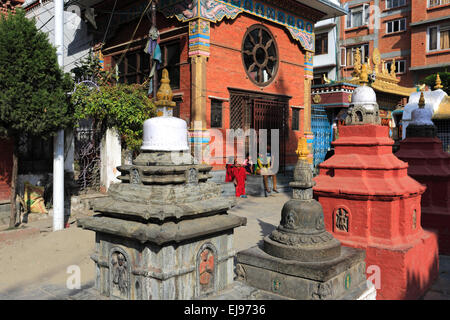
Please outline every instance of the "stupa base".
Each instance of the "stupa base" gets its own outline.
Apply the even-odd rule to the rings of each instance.
[[[282,259],[269,255],[260,248],[256,246],[237,253],[237,269],[238,279],[255,288],[298,300],[356,300],[363,296],[367,299],[374,296],[372,292],[367,293],[368,289],[365,272],[364,251],[352,248],[342,247],[341,255],[335,259],[323,262],[304,262]]]
[[[438,274],[438,240],[436,234],[424,230],[422,235],[404,245],[388,246],[371,244],[366,246],[337,237],[343,245],[348,246],[361,248],[366,250],[366,263],[368,270],[368,278],[376,283],[378,277],[378,285],[377,300],[413,300],[420,299],[432,285],[437,278]]]

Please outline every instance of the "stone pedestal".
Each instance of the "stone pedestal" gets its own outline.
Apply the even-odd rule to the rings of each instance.
[[[313,186],[312,173],[307,158],[307,141],[304,137],[303,149],[305,156],[299,160],[294,172],[294,180],[290,185],[293,189],[293,199],[286,202],[282,209],[280,226],[264,239],[262,247],[256,246],[238,253],[236,271],[239,280],[244,281],[251,286],[291,298],[307,300],[312,299],[357,299],[368,289],[365,275],[364,250],[341,247],[340,243],[325,229],[322,208],[319,202],[313,199],[312,186]]]
[[[220,186],[207,180],[211,177],[211,165],[196,164],[189,151],[186,121],[169,116],[163,116],[149,119],[144,122],[143,143],[140,154],[131,164],[117,167],[121,174],[118,178],[121,182],[110,186],[107,197],[96,199],[90,203],[97,216],[78,219],[78,226],[96,232],[96,250],[92,257],[96,266],[96,287],[101,294],[118,299],[192,299],[214,294],[230,285],[234,279],[233,265],[235,253],[233,247],[233,229],[246,224],[246,219],[226,213],[236,203],[221,196],[222,191]],[[157,105],[171,105],[170,87],[164,91],[160,88]],[[162,84],[168,83],[168,75],[166,70],[163,74]]]
[[[407,175],[408,165],[392,154],[393,141],[388,138],[388,128],[380,125],[366,124],[340,127],[340,136],[334,143],[335,155],[320,165],[320,173],[315,179],[317,184],[314,188],[314,194],[323,207],[326,227],[344,246],[366,249],[366,265],[380,271],[381,285],[378,289],[377,299],[419,299],[437,278],[438,268],[437,234],[423,230],[421,224],[421,196],[426,188]]]
[[[408,174],[415,179],[428,187],[422,196],[421,205],[422,216],[421,223],[424,228],[438,230],[439,248],[439,254],[450,255],[450,155],[442,150],[442,141],[436,137],[436,127],[432,126],[418,126],[410,124],[406,130],[407,137],[400,142],[400,149],[396,154],[397,157],[408,163]]]
[[[108,196],[90,202],[93,208],[99,215],[78,220],[78,227],[96,231],[96,251],[92,257],[95,262],[97,271],[96,288],[104,295],[121,299],[191,299],[218,292],[232,283],[234,275],[233,270],[233,229],[246,223],[247,219],[227,214],[227,210],[233,205],[232,201],[221,197],[221,189],[216,183],[208,182],[210,166],[192,164],[192,157],[188,155],[183,163],[169,166],[172,152],[159,152],[145,151],[131,165],[118,167],[122,183],[110,185]]]

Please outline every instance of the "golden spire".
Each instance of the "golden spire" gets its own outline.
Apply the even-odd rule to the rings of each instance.
[[[419,108],[424,108],[425,104],[424,92],[422,91],[421,90],[421,94],[418,105],[419,105]]]
[[[369,82],[369,77],[368,68],[367,64],[363,64],[361,69],[360,78],[360,84],[365,85]]]
[[[390,73],[392,77],[396,77],[396,68],[395,61],[396,63],[395,59],[393,59],[391,64]]]
[[[307,146],[307,141],[306,137],[300,137],[298,141],[298,146],[296,152],[297,155],[299,160],[307,160],[307,156],[309,153]]]
[[[435,84],[434,90],[435,89],[442,89],[443,87],[441,83],[442,83],[438,72],[437,74]]]
[[[173,107],[177,104],[176,103],[172,101],[173,94],[170,85],[169,73],[168,73],[167,69],[163,69],[162,74],[161,84],[159,89],[156,95],[156,100],[155,105],[159,107]]]

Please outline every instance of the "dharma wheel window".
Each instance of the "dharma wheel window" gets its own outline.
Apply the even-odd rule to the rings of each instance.
[[[269,84],[274,78],[277,72],[278,66],[278,50],[273,36],[267,28],[261,25],[254,25],[249,28],[244,36],[242,50],[243,63],[247,74],[250,80],[259,86],[264,86]]]

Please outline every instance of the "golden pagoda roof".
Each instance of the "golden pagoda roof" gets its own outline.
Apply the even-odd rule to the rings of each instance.
[[[395,58],[391,66],[391,70],[387,70],[385,66],[385,61],[381,59],[381,56],[378,48],[375,48],[371,59],[368,56],[367,62],[361,65],[361,57],[359,48],[357,48],[355,55],[354,71],[352,74],[353,77],[350,81],[350,83],[359,85],[360,83],[365,81],[366,72],[365,68],[369,74],[375,74],[375,81],[371,82],[370,85],[374,90],[402,96],[409,97],[411,93],[416,92],[416,87],[405,87],[398,85],[399,81],[396,76]],[[371,60],[373,64],[373,68],[372,69]],[[380,63],[381,65],[381,71],[380,68]]]
[[[432,119],[450,119],[450,96],[445,96],[439,105],[437,110],[434,113]]]

